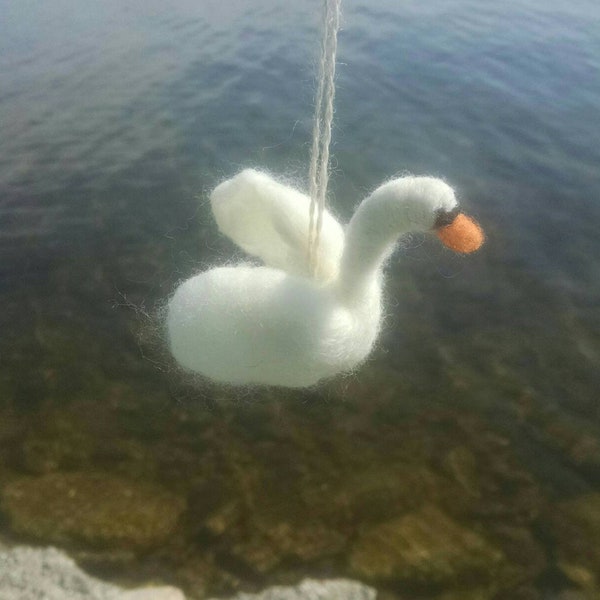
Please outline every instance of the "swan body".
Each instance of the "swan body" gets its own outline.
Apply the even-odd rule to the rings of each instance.
[[[246,264],[214,268],[196,275],[181,284],[170,299],[166,322],[171,352],[182,367],[220,382],[234,384],[263,384],[296,387],[310,386],[327,377],[353,369],[368,356],[377,338],[381,320],[382,267],[400,235],[409,231],[425,231],[434,228],[441,216],[455,215],[457,203],[453,190],[441,180],[429,177],[405,177],[386,182],[361,203],[345,232],[331,214],[325,215],[319,250],[319,270],[314,277],[309,276],[307,250],[309,200],[307,196],[275,181],[266,174],[247,169],[215,188],[211,197],[213,212],[221,230],[248,252],[262,259],[265,266]]]
[[[182,367],[208,376],[215,381],[236,384],[264,384],[298,387],[310,386],[320,380],[351,369],[367,356],[376,338],[380,316],[380,304],[375,300],[371,309],[353,310],[337,301],[330,288],[316,285],[308,279],[288,275],[283,271],[263,266],[240,265],[232,267],[220,267],[198,274],[182,284],[170,302],[168,324],[172,352]]]

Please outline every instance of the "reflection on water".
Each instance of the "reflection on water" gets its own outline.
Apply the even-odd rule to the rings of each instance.
[[[313,574],[355,576],[393,591],[435,597],[443,590],[477,589],[481,598],[598,586],[600,519],[600,419],[597,396],[600,385],[600,239],[596,232],[599,216],[600,9],[592,0],[490,3],[462,0],[434,3],[346,0],[340,43],[331,208],[346,221],[358,201],[385,178],[403,171],[441,175],[458,188],[463,204],[485,224],[489,242],[480,254],[460,260],[424,238],[410,238],[388,267],[386,330],[371,361],[356,375],[305,394],[258,390],[240,392],[190,387],[175,373],[159,370],[165,363],[159,332],[128,304],[153,311],[180,279],[207,264],[228,260],[236,250],[218,236],[206,203],[206,190],[244,166],[258,166],[299,179],[306,175],[319,3],[180,1],[175,8],[158,2],[82,6],[75,1],[32,2],[0,4],[1,135],[0,176],[0,475],[4,532],[18,539],[65,544],[101,573],[147,579],[153,572],[194,592],[252,586]],[[133,485],[133,498],[154,485],[156,507],[168,491],[187,507],[160,542],[139,546],[134,528],[129,539],[105,538],[102,528],[77,536],[57,518],[37,521],[34,506],[11,500],[25,488],[48,505],[64,485],[88,495],[101,473],[115,489]],[[411,538],[439,561],[419,562],[399,540]],[[420,524],[437,524],[433,538]],[[382,557],[374,551],[391,539]]]

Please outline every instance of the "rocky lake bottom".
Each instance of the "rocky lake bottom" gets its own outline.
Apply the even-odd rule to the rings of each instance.
[[[144,315],[123,306],[112,309],[121,321],[121,337],[93,335],[84,328],[52,327],[42,311],[25,329],[30,334],[11,341],[12,368],[2,371],[0,415],[0,528],[7,541],[63,547],[89,572],[125,585],[152,583],[178,586],[192,599],[297,582],[304,577],[349,577],[377,587],[381,598],[411,599],[596,598],[600,591],[600,443],[597,437],[544,405],[531,389],[506,388],[503,418],[469,404],[482,384],[466,370],[447,369],[440,391],[429,392],[379,361],[368,362],[358,373],[303,392],[268,389],[231,390],[187,380],[169,366]]]

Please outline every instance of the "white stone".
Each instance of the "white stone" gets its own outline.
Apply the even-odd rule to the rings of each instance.
[[[54,548],[35,548],[21,546],[0,551],[0,600],[185,600],[184,595],[177,589],[170,587],[150,587],[133,590],[124,590],[116,586],[99,580],[88,575],[78,567],[72,559],[62,552]]]
[[[375,590],[363,584],[349,580],[342,579],[322,580],[305,579],[298,585],[293,587],[285,586],[274,586],[256,594],[242,593],[236,595],[228,600],[375,600],[377,594]]]

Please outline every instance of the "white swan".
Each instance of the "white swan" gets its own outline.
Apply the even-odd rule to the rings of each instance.
[[[379,332],[382,309],[382,267],[400,235],[410,231],[425,231],[449,225],[457,215],[457,203],[453,190],[441,180],[429,177],[404,177],[387,182],[362,202],[348,225],[345,235],[340,225],[329,213],[325,214],[319,249],[319,270],[314,278],[308,276],[307,245],[309,198],[257,171],[246,170],[215,188],[210,199],[219,228],[248,252],[261,258],[267,266],[244,264],[214,268],[190,278],[179,286],[168,304],[167,327],[171,352],[181,366],[218,382],[234,384],[265,384],[292,387],[305,387],[341,372],[352,370],[369,355]]]

